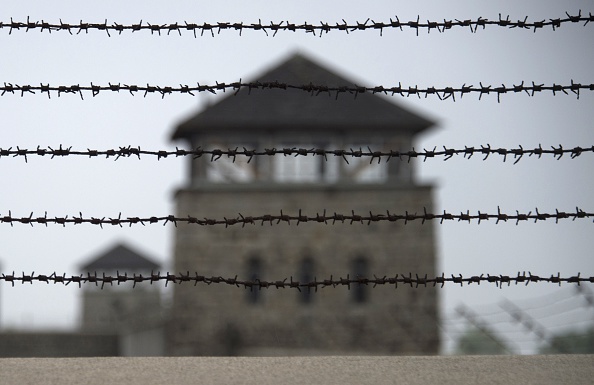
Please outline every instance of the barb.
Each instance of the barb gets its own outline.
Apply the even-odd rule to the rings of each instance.
[[[12,227],[14,223],[29,224],[33,227],[34,223],[46,225],[55,224],[66,226],[66,224],[89,224],[101,226],[108,225],[117,226],[130,225],[164,223],[162,224],[172,223],[177,227],[178,223],[196,224],[203,226],[225,225],[225,227],[239,225],[243,227],[247,224],[255,225],[259,222],[262,226],[266,223],[270,225],[284,223],[288,225],[292,223],[298,224],[303,223],[333,224],[337,222],[351,225],[356,223],[369,225],[373,222],[404,222],[419,221],[423,224],[427,221],[438,221],[442,224],[446,221],[471,222],[475,221],[479,224],[483,221],[492,219],[496,220],[496,225],[500,222],[515,221],[516,225],[522,222],[534,220],[534,223],[550,219],[554,219],[557,224],[560,219],[570,219],[574,220],[594,217],[594,213],[586,212],[577,207],[574,212],[565,212],[557,210],[553,213],[541,213],[537,208],[535,212],[521,213],[516,210],[516,214],[504,214],[499,207],[496,214],[483,213],[479,211],[475,214],[466,213],[454,214],[445,211],[441,214],[428,213],[425,209],[422,214],[405,212],[405,214],[392,214],[388,211],[384,214],[370,214],[358,215],[352,210],[350,215],[336,213],[327,215],[325,209],[322,215],[318,213],[313,216],[303,215],[300,209],[297,215],[287,215],[281,210],[280,215],[273,215],[245,216],[240,213],[234,218],[213,219],[215,218],[179,217],[171,215],[161,217],[155,216],[141,218],[137,217],[122,218],[120,213],[116,218],[106,217],[85,217],[80,212],[78,216],[48,217],[47,212],[41,217],[34,217],[33,211],[28,217],[14,217],[10,210],[7,215],[0,215],[0,223],[9,223]]]
[[[315,96],[322,94],[338,96],[345,93],[356,96],[365,93],[407,96],[436,96],[441,100],[450,99],[454,102],[457,94],[460,98],[465,94],[474,93],[479,93],[479,101],[485,95],[496,94],[499,103],[502,95],[509,93],[525,93],[529,96],[534,96],[535,93],[550,91],[554,95],[561,93],[568,95],[568,91],[572,92],[579,98],[581,91],[585,90],[594,91],[594,83],[588,84],[575,83],[572,79],[570,84],[560,85],[555,83],[551,85],[538,84],[524,85],[524,80],[518,85],[507,86],[503,84],[499,86],[484,85],[480,82],[478,87],[464,84],[460,87],[449,86],[440,88],[436,87],[420,88],[416,85],[405,87],[401,85],[389,87],[380,85],[373,87],[350,85],[331,87],[323,85],[316,85],[312,83],[303,85],[277,82],[254,82],[244,83],[240,81],[228,83],[215,82],[215,85],[202,85],[198,83],[194,86],[185,85],[175,86],[167,86],[149,85],[143,86],[122,84],[94,85],[82,86],[78,84],[69,86],[64,85],[52,86],[42,83],[38,86],[32,85],[21,85],[4,82],[4,86],[0,86],[0,96],[7,94],[20,94],[21,98],[26,94],[46,93],[49,99],[52,94],[57,94],[59,98],[62,94],[77,94],[84,100],[83,93],[90,93],[94,97],[105,91],[113,92],[128,91],[132,96],[140,92],[145,97],[149,94],[159,94],[162,98],[173,93],[186,94],[195,96],[195,92],[210,92],[215,94],[219,91],[233,90],[236,94],[242,89],[248,89],[248,94],[255,90],[269,90],[273,89],[288,90],[300,90]]]
[[[408,151],[399,151],[393,150],[377,151],[359,149],[339,150],[340,149],[331,150],[316,148],[284,148],[280,149],[272,148],[266,148],[262,151],[237,148],[233,149],[215,149],[207,150],[199,147],[193,150],[184,150],[176,147],[175,151],[161,150],[143,150],[139,147],[125,146],[118,149],[96,150],[74,150],[70,147],[63,147],[61,143],[58,148],[47,147],[43,148],[39,146],[32,150],[20,147],[4,149],[0,147],[0,156],[24,157],[26,163],[28,156],[49,156],[52,160],[56,157],[75,156],[87,156],[91,158],[101,157],[118,159],[134,156],[141,160],[141,155],[156,156],[158,160],[172,156],[192,156],[196,158],[207,156],[212,163],[224,157],[232,159],[234,163],[237,156],[249,157],[248,164],[254,156],[273,156],[277,155],[290,156],[322,156],[326,161],[328,156],[340,157],[348,164],[348,158],[371,157],[370,164],[377,159],[378,165],[383,158],[387,162],[394,158],[409,161],[414,158],[422,158],[424,162],[429,158],[444,157],[444,162],[460,154],[466,159],[470,159],[475,153],[484,156],[483,161],[492,155],[502,156],[504,163],[510,155],[515,159],[514,164],[518,163],[525,155],[538,157],[540,159],[544,155],[551,155],[558,160],[568,153],[572,160],[586,152],[594,152],[594,146],[568,148],[551,146],[551,149],[543,149],[541,145],[533,149],[525,149],[521,146],[512,149],[502,148],[492,148],[489,144],[478,147],[470,147],[466,146],[462,149],[448,148],[443,145],[443,150],[437,150],[437,146],[432,150],[417,151],[413,149]]]
[[[144,283],[165,282],[166,286],[170,283],[180,284],[184,283],[203,284],[223,284],[251,289],[286,288],[301,290],[305,289],[317,291],[318,288],[345,286],[350,290],[351,285],[366,285],[374,288],[379,285],[393,285],[397,289],[399,284],[417,288],[421,287],[436,286],[441,287],[452,283],[460,286],[485,283],[494,284],[501,289],[504,285],[538,283],[538,282],[559,284],[564,283],[571,283],[579,285],[583,283],[594,283],[594,277],[581,277],[581,273],[568,277],[561,277],[560,274],[543,277],[519,272],[516,276],[484,274],[464,277],[460,274],[447,277],[444,273],[431,279],[427,274],[399,274],[389,277],[385,275],[379,279],[375,274],[372,279],[359,276],[352,278],[347,273],[346,278],[333,279],[333,275],[328,279],[305,282],[294,281],[292,277],[273,281],[257,280],[239,280],[236,275],[234,278],[212,277],[201,276],[197,272],[191,275],[189,271],[185,274],[180,273],[176,275],[168,273],[164,274],[151,272],[150,275],[135,274],[129,275],[116,272],[116,276],[94,273],[66,276],[66,274],[59,275],[55,273],[44,275],[32,273],[27,276],[23,271],[22,275],[8,274],[2,274],[0,280],[9,283],[14,287],[15,283],[27,283],[40,282],[69,285],[71,283],[77,284],[80,288],[83,284],[93,284],[102,288],[107,284],[111,285],[129,282],[133,282],[133,288],[138,284]]]
[[[229,30],[238,31],[241,37],[243,30],[262,31],[268,36],[272,33],[273,38],[279,32],[293,32],[302,31],[320,37],[333,31],[340,31],[348,33],[369,30],[377,30],[381,37],[385,29],[402,31],[406,28],[415,30],[417,37],[420,30],[426,29],[428,33],[436,29],[440,34],[456,27],[470,28],[471,33],[476,33],[479,27],[496,26],[508,29],[524,29],[536,31],[550,26],[553,31],[567,23],[581,23],[585,26],[594,20],[592,13],[582,17],[581,9],[576,16],[567,13],[562,17],[532,21],[528,21],[528,15],[523,20],[511,21],[509,15],[504,19],[500,13],[498,20],[490,20],[485,18],[469,19],[462,20],[454,19],[439,21],[421,20],[419,15],[414,21],[400,21],[399,17],[382,22],[377,22],[368,18],[362,23],[358,21],[354,23],[342,20],[333,24],[327,22],[298,24],[287,21],[264,23],[259,19],[257,23],[232,22],[197,23],[179,22],[164,24],[153,24],[141,21],[137,24],[120,24],[116,22],[89,23],[81,21],[77,23],[64,23],[60,18],[59,23],[50,23],[43,20],[39,21],[32,21],[28,16],[26,22],[16,21],[11,18],[9,22],[0,22],[0,29],[9,28],[9,36],[15,30],[28,32],[32,30],[39,30],[43,32],[67,31],[71,36],[74,30],[79,35],[83,30],[86,34],[91,30],[105,31],[108,36],[113,32],[121,33],[126,32],[150,31],[151,35],[165,33],[177,32],[180,37],[183,31],[190,32],[197,38],[198,31],[202,37],[205,32],[213,37],[223,31]]]

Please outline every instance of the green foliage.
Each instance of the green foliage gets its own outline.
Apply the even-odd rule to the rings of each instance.
[[[550,343],[538,349],[540,354],[594,354],[594,326],[592,326],[585,332],[571,331],[555,335],[550,341]]]
[[[470,328],[458,339],[456,346],[456,353],[464,355],[494,355],[511,353],[511,349],[491,332],[485,329],[481,330],[474,328]]]

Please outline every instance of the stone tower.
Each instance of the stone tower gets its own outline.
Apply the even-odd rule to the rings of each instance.
[[[272,288],[252,291],[234,286],[176,284],[170,325],[167,333],[168,353],[174,355],[360,354],[435,354],[439,347],[436,288],[387,286],[328,287],[315,291]],[[289,278],[302,282],[350,276],[367,277],[414,273],[433,275],[435,271],[434,230],[432,224],[383,222],[367,224],[324,224],[307,222],[299,224],[224,226],[179,225],[175,230],[175,272],[274,281]],[[343,213],[395,213],[432,211],[432,187],[414,184],[413,163],[397,160],[370,164],[370,158],[349,158],[349,164],[337,157],[277,155],[232,160],[224,157],[214,162],[208,157],[192,159],[187,185],[176,193],[177,215],[216,218],[286,213],[296,215],[301,208],[303,215]],[[228,96],[177,126],[172,138],[186,141],[191,148],[216,149],[314,148],[337,149],[410,150],[415,135],[431,126],[432,122],[374,94],[310,95],[303,90],[245,90]],[[352,86],[353,82],[345,79],[298,53],[254,80],[334,86]]]
[[[163,318],[161,304],[160,291],[157,285],[140,284],[133,288],[132,281],[119,284],[115,282],[111,285],[85,285],[83,289],[82,324],[80,330],[86,333],[109,335],[117,335],[119,339],[119,350],[121,355],[131,355],[138,356],[163,354]],[[137,275],[149,276],[152,271],[157,272],[160,267],[157,263],[142,255],[123,244],[117,244],[80,267],[83,274],[114,276],[126,274],[130,277]]]

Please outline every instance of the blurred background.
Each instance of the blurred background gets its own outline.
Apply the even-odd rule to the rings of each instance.
[[[534,82],[547,84],[592,83],[593,26],[579,24],[563,24],[556,32],[549,28],[536,31],[488,27],[473,33],[467,28],[454,28],[446,33],[385,29],[381,38],[378,31],[332,32],[319,37],[301,32],[280,32],[273,38],[260,31],[224,32],[195,37],[189,32],[155,35],[147,31],[108,35],[98,30],[78,34],[0,29],[4,60],[0,61],[0,81],[15,84],[104,84],[110,83],[168,85],[227,82],[250,78],[294,52],[302,52],[351,79],[366,85],[437,87],[486,84],[495,86]],[[594,11],[589,1],[488,2],[460,1],[394,5],[391,1],[351,4],[337,1],[286,3],[265,1],[216,3],[209,1],[136,1],[89,4],[73,1],[21,1],[4,3],[0,21],[44,20],[53,23],[102,22],[163,24],[167,23],[264,22],[288,20],[294,23],[385,21],[398,16],[401,21],[457,19],[498,18],[545,20]],[[174,212],[174,192],[183,184],[188,164],[183,159],[146,157],[111,160],[68,157],[51,160],[33,156],[0,158],[0,214],[60,216],[82,214],[91,217],[165,216]],[[137,96],[104,92],[95,97],[72,95],[4,95],[0,100],[0,148],[31,148],[62,145],[76,149],[107,149],[130,145],[148,149],[174,149],[177,144],[169,139],[176,124],[224,96],[201,93],[194,97],[182,94]],[[437,127],[418,139],[415,149],[488,145],[506,148],[548,146],[583,147],[594,145],[592,92],[582,92],[578,101],[574,95],[542,93],[529,97],[523,93],[503,95],[499,104],[495,95],[468,95],[461,99],[441,101],[436,97],[385,97],[437,122]],[[526,158],[517,163],[494,156],[488,159],[455,157],[445,162],[440,157],[417,163],[417,181],[435,185],[435,212],[496,212],[498,206],[506,213],[534,211],[536,207],[542,212],[592,210],[591,153],[574,159]],[[545,351],[553,335],[568,333],[587,335],[594,321],[591,289],[540,283],[497,288],[493,285],[463,286],[448,285],[439,291],[443,354],[456,353],[459,340],[465,336],[472,342],[491,333],[498,349],[505,344],[508,353],[529,354]],[[545,277],[551,274],[591,276],[594,270],[592,220],[547,221],[535,223],[446,223],[436,226],[439,273],[468,275],[493,274],[514,275],[523,270]],[[0,272],[77,274],[83,264],[122,241],[160,264],[163,270],[172,269],[173,226],[151,225],[126,227],[1,225],[0,234]],[[0,327],[2,331],[67,331],[80,327],[82,292],[73,286],[0,283]],[[540,334],[513,319],[505,308],[509,302],[522,309],[547,331]],[[473,339],[472,316],[484,330]],[[172,292],[166,288],[161,293],[166,300]]]

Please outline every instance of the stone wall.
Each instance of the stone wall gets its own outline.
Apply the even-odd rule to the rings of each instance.
[[[169,354],[178,355],[291,354],[295,352],[381,354],[436,354],[439,348],[437,324],[437,293],[434,287],[413,288],[404,286],[365,287],[364,302],[356,302],[357,287],[320,288],[305,304],[297,290],[268,288],[260,291],[256,302],[250,290],[218,284],[209,286],[175,285],[174,302],[167,334]],[[367,262],[368,275],[378,276],[414,273],[433,275],[435,271],[435,245],[433,224],[415,221],[408,223],[335,224],[305,223],[252,225],[219,226],[178,225],[175,232],[175,271],[211,276],[250,278],[250,260],[259,259],[261,268],[259,279],[274,280],[292,277],[298,281],[303,259],[309,257],[313,262],[313,276],[319,280],[355,274],[354,260],[364,258]],[[392,185],[326,185],[312,186],[267,184],[225,185],[204,184],[201,188],[179,191],[177,195],[177,214],[200,217],[233,218],[240,212],[244,215],[279,214],[281,209],[286,214],[296,215],[300,208],[305,215],[343,213],[384,213],[387,208],[393,213],[432,211],[431,187]]]
[[[85,287],[82,300],[83,313],[81,329],[86,332],[113,334],[120,334],[153,328],[162,325],[164,316],[158,287],[149,285],[139,285],[134,288],[132,281],[120,284],[106,285],[102,290],[101,285]]]
[[[84,357],[115,356],[119,356],[119,348],[118,337],[114,335],[86,334],[57,332],[31,332],[27,333],[19,332],[6,332],[0,334],[0,357]]]

